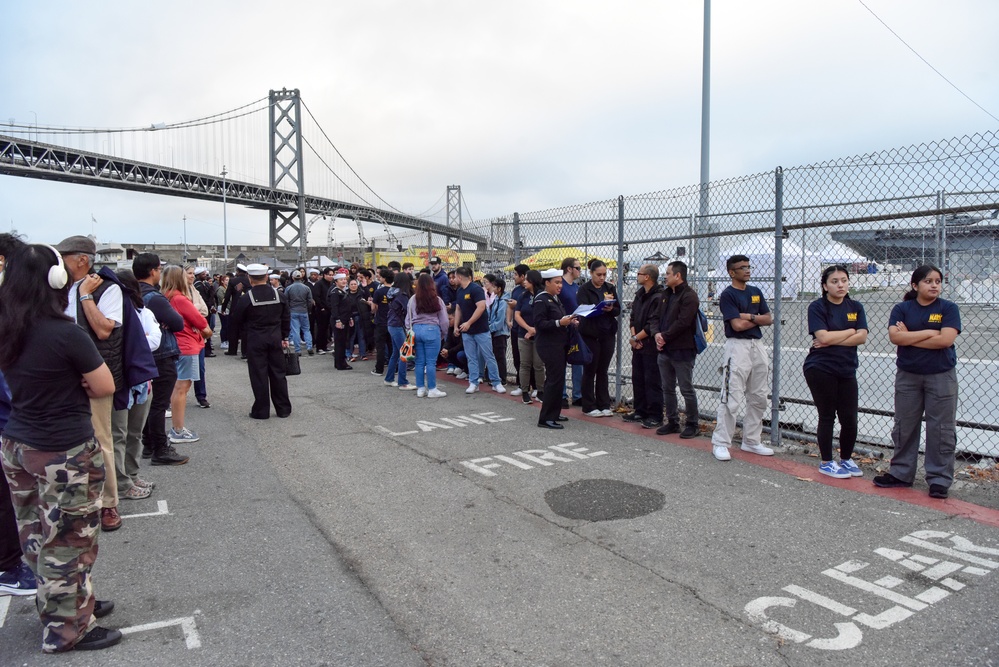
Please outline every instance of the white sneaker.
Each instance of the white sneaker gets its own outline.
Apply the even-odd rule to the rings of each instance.
[[[605,409],[601,411],[602,416],[605,417],[612,417],[614,413],[611,409]]]
[[[416,396],[420,398],[425,397],[426,397],[427,393],[427,389],[424,387],[419,387],[418,389],[417,387],[417,392]]]
[[[716,459],[720,461],[727,461],[731,460],[731,456],[729,452],[729,448],[724,446],[714,445],[713,448],[713,454]]]
[[[448,375],[455,375],[458,373],[458,369],[454,367],[451,367],[447,368],[446,373]]]
[[[465,391],[466,394],[473,394],[477,392],[478,390],[478,385],[473,383],[468,385],[467,389]]]
[[[468,378],[468,374],[463,371],[459,371],[455,373],[455,375],[456,379],[460,379],[459,380]]]
[[[398,389],[405,391],[411,390],[415,390],[416,386],[412,384],[407,384],[405,385],[400,385],[399,384]]]
[[[505,386],[504,388],[502,384],[496,383],[498,384],[493,385],[493,388],[496,393],[501,394],[505,394],[506,392]]]
[[[743,443],[740,448],[743,451],[751,452],[752,453],[763,456],[771,456],[774,454],[774,450],[761,444],[757,444]]]
[[[600,417],[604,416],[602,411],[598,409],[595,409],[585,413],[587,415],[585,416],[594,417]]]
[[[511,396],[521,396],[523,392],[521,388],[517,387],[515,388],[509,392]]]
[[[536,399],[538,394],[538,393],[537,389],[531,391],[530,395],[532,399]]]
[[[386,386],[397,387],[399,386],[397,381],[391,381],[391,382],[386,380],[384,383]]]
[[[436,398],[445,397],[447,393],[436,388],[429,390],[427,394],[427,398]]]

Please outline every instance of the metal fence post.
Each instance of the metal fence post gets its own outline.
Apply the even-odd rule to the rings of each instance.
[[[623,364],[622,358],[623,342],[624,320],[625,310],[622,303],[623,299],[623,291],[625,282],[624,277],[625,272],[624,265],[624,196],[618,196],[618,250],[617,255],[618,279],[617,283],[618,301],[620,308],[618,327],[619,334],[616,338],[616,380],[615,385],[616,397],[615,401],[618,406],[621,402]]]
[[[774,334],[773,351],[771,430],[771,445],[777,447],[780,443],[780,383],[781,361],[780,349],[781,333],[781,317],[782,277],[783,273],[782,256],[784,231],[783,226],[783,173],[782,168],[778,167],[775,172],[775,209],[774,288],[773,325]]]
[[[514,265],[521,263],[521,254],[522,246],[520,234],[520,222],[519,213],[515,212],[513,215],[513,249]]]

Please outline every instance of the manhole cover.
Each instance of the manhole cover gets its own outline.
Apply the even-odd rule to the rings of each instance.
[[[653,489],[615,480],[603,479],[579,480],[550,490],[545,493],[546,502],[553,512],[565,518],[592,521],[601,521],[636,518],[659,510],[665,505],[665,497],[663,493]]]

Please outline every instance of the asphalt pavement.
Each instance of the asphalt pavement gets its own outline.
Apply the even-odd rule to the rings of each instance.
[[[98,653],[45,656],[39,652],[40,629],[30,600],[0,598],[0,663],[7,665],[549,665],[999,665],[999,512],[963,500],[958,489],[948,501],[930,501],[924,489],[878,491],[866,477],[842,481],[820,477],[812,460],[782,452],[767,458],[733,450],[733,462],[714,461],[707,438],[680,441],[612,418],[588,419],[574,407],[562,432],[536,428],[537,407],[487,389],[466,396],[463,384],[438,374],[445,399],[423,399],[383,384],[366,361],[338,373],[329,355],[302,358],[303,374],[289,379],[294,409],[290,419],[251,420],[245,363],[231,356],[208,360],[209,410],[189,407],[188,425],[203,439],[180,449],[192,455],[188,466],[142,469],[158,487],[148,500],[121,502],[126,525],[103,537],[94,574],[98,595],[118,604],[107,626],[132,629],[119,646]]]

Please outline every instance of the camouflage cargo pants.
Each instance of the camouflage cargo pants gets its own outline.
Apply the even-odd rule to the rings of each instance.
[[[98,552],[97,540],[100,530],[100,503],[105,477],[105,469],[100,444],[94,439],[63,452],[42,451],[5,437],[0,448],[0,460],[9,483],[18,526],[19,536],[25,559],[38,579],[37,608],[44,627],[42,650],[47,653],[68,650],[94,626],[93,610],[95,601],[90,573]]]

